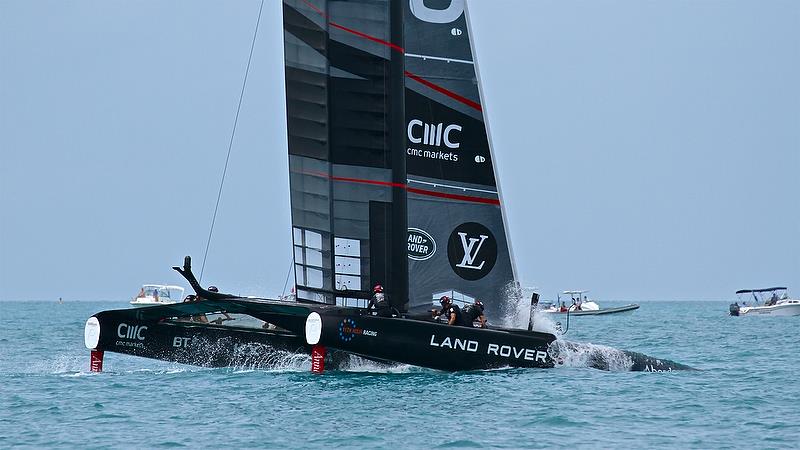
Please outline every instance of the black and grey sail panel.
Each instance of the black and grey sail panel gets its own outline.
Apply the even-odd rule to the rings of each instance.
[[[388,288],[406,281],[392,278],[391,250],[392,236],[405,228],[397,229],[392,204],[393,186],[391,140],[392,111],[391,62],[392,54],[389,0],[283,0],[290,185],[297,299],[364,307],[366,294],[373,283],[380,283]]]
[[[501,207],[491,149],[486,126],[464,0],[406,0],[405,28],[406,114],[409,241],[409,285],[412,307],[430,307],[443,294],[467,302],[479,297],[491,312],[498,313],[515,281],[511,254]]]

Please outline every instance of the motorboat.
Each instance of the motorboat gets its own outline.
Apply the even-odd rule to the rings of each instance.
[[[752,289],[747,289],[736,291],[739,301],[730,305],[729,310],[730,315],[735,316],[796,316],[800,315],[800,299],[795,299],[789,298],[787,287],[770,287],[772,288]],[[748,305],[747,297],[752,295],[752,300]]]
[[[139,294],[134,299],[130,301],[130,304],[139,307],[147,306],[166,305],[178,303],[183,299],[184,287],[169,285],[146,284],[141,287]]]
[[[570,290],[561,292],[556,302],[542,302],[537,309],[541,312],[555,314],[568,314],[574,316],[605,315],[626,312],[635,310],[639,308],[639,304],[630,304],[618,307],[610,308],[601,308],[598,303],[586,296],[589,290]],[[561,295],[569,296],[571,300],[569,304],[561,300]]]

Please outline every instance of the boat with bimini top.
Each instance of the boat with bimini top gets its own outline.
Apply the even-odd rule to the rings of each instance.
[[[479,328],[441,324],[430,313],[432,299],[444,292],[463,301],[481,301],[491,322],[499,323],[509,304],[519,302],[519,291],[499,186],[471,38],[468,9],[465,0],[451,0],[434,9],[423,0],[283,0],[284,54],[295,301],[245,297],[206,290],[194,279],[189,256],[177,270],[188,280],[200,301],[132,310],[103,311],[89,318],[85,331],[86,346],[93,350],[93,365],[102,365],[103,350],[204,365],[235,364],[239,361],[268,361],[279,353],[311,354],[312,370],[319,372],[343,356],[355,355],[375,361],[408,364],[448,371],[512,367],[552,368],[564,360],[564,353],[582,344],[555,345],[555,334],[495,325]],[[688,370],[685,365],[632,352],[617,351],[630,370]],[[252,327],[242,327],[243,320],[218,324],[185,321],[186,317],[222,312],[249,317]],[[383,314],[376,315],[369,307],[373,286],[380,287],[380,301],[389,303]],[[600,354],[590,362],[593,367],[608,368],[610,363]]]
[[[138,307],[143,306],[152,306],[157,305],[172,304],[180,302],[183,298],[184,288],[179,286],[151,284],[144,284],[135,298],[131,300],[130,304]]]
[[[772,288],[752,289],[747,289],[736,291],[736,294],[741,302],[741,306],[738,301],[730,305],[729,310],[730,315],[735,316],[795,316],[800,315],[800,299],[795,299],[789,298],[787,287],[770,287]],[[752,297],[752,301],[748,304],[747,297]]]

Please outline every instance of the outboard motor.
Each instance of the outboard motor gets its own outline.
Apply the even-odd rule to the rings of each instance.
[[[740,306],[737,304],[739,303],[735,303],[730,305],[729,310],[731,316],[739,316],[740,310]]]

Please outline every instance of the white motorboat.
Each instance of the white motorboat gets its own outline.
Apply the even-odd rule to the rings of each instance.
[[[162,305],[180,303],[183,297],[184,288],[179,286],[148,284],[144,284],[139,293],[130,303],[136,307],[147,306]]]
[[[560,294],[555,304],[552,302],[542,302],[537,309],[542,312],[555,314],[560,313],[565,315],[568,311],[571,316],[596,315],[601,315],[618,313],[635,310],[639,308],[639,304],[631,304],[613,308],[602,308],[593,300],[589,299],[585,294],[589,292],[588,290],[574,290],[570,291],[564,291],[561,295],[569,296],[571,300],[571,305],[561,301]]]
[[[741,306],[738,302],[730,305],[729,311],[731,316],[795,316],[800,315],[800,299],[795,299],[789,298],[787,287],[771,287],[773,288],[751,289],[740,290],[736,292],[741,302]],[[745,299],[747,295],[751,295],[753,299],[749,304]]]

